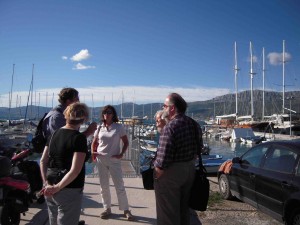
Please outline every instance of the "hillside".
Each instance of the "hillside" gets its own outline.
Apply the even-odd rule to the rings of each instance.
[[[211,117],[215,116],[235,113],[236,104],[235,101],[235,94],[228,94],[226,95],[220,96],[210,100],[205,101],[189,102],[187,114],[192,117],[198,120],[205,120]],[[161,108],[163,103],[139,104],[127,103],[123,103],[122,108],[120,104],[115,106],[120,118],[121,116],[121,107],[123,110],[122,117],[130,117],[135,116],[142,117],[146,116],[150,119],[154,117],[155,112]],[[35,119],[41,118],[44,114],[50,110],[50,108],[34,106],[29,106],[26,111],[26,107],[14,108],[10,109],[10,119],[17,119],[24,118]],[[276,113],[282,113],[282,92],[265,92],[265,115],[270,115]],[[245,91],[238,93],[238,109],[239,115],[250,115],[251,111],[250,100],[250,91]],[[285,92],[285,98],[292,96],[295,98],[291,102],[289,100],[285,100],[285,107],[290,109],[290,103],[292,110],[296,111],[298,116],[300,111],[300,91],[295,91],[291,92]],[[262,105],[263,93],[260,89],[253,92],[254,112],[255,117],[260,118],[262,117]],[[0,119],[9,119],[9,109],[7,108],[0,107]],[[96,107],[91,110],[94,120],[98,120],[101,107]],[[285,110],[286,114],[290,111]]]

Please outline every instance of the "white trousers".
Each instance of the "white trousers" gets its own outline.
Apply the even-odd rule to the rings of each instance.
[[[121,160],[119,159],[99,155],[98,157],[97,155],[97,163],[100,185],[100,192],[104,209],[111,208],[111,196],[109,184],[109,174],[111,175],[116,191],[117,196],[120,210],[127,210],[129,209],[128,200],[126,192],[122,175],[121,162]]]

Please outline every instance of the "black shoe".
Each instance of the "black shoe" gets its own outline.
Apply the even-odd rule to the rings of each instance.
[[[78,225],[85,225],[85,221],[84,220],[80,220],[78,223]]]

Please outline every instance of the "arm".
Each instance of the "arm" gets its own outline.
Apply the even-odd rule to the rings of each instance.
[[[127,135],[125,135],[121,137],[121,139],[123,143],[123,145],[121,153],[118,155],[116,155],[112,156],[112,157],[120,159],[121,158],[122,158],[126,151],[129,145],[129,143]]]
[[[122,157],[124,155],[129,145],[129,143],[127,135],[125,135],[121,137],[121,139],[123,143],[122,152],[121,150]]]
[[[85,159],[86,153],[80,152],[75,152],[73,156],[71,169],[70,170],[58,184],[51,186],[47,186],[45,190],[45,195],[51,195],[56,193],[69,184],[78,176],[83,166]]]
[[[47,180],[46,179],[47,166],[49,161],[49,150],[48,146],[45,146],[42,156],[40,160],[40,169],[43,182],[45,184]]]
[[[83,134],[87,137],[88,137],[93,134],[96,130],[97,128],[97,124],[96,122],[92,122],[85,131],[82,132],[82,134]]]

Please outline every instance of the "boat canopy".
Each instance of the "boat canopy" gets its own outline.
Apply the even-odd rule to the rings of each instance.
[[[253,131],[252,128],[234,128],[231,134],[231,139],[235,140],[243,137],[253,137],[255,136]]]
[[[235,112],[234,114],[230,114],[226,115],[216,116],[217,119],[221,119],[230,118],[235,118],[236,116]]]
[[[247,115],[243,116],[237,117],[237,120],[243,120],[252,119],[252,116],[250,115]]]

